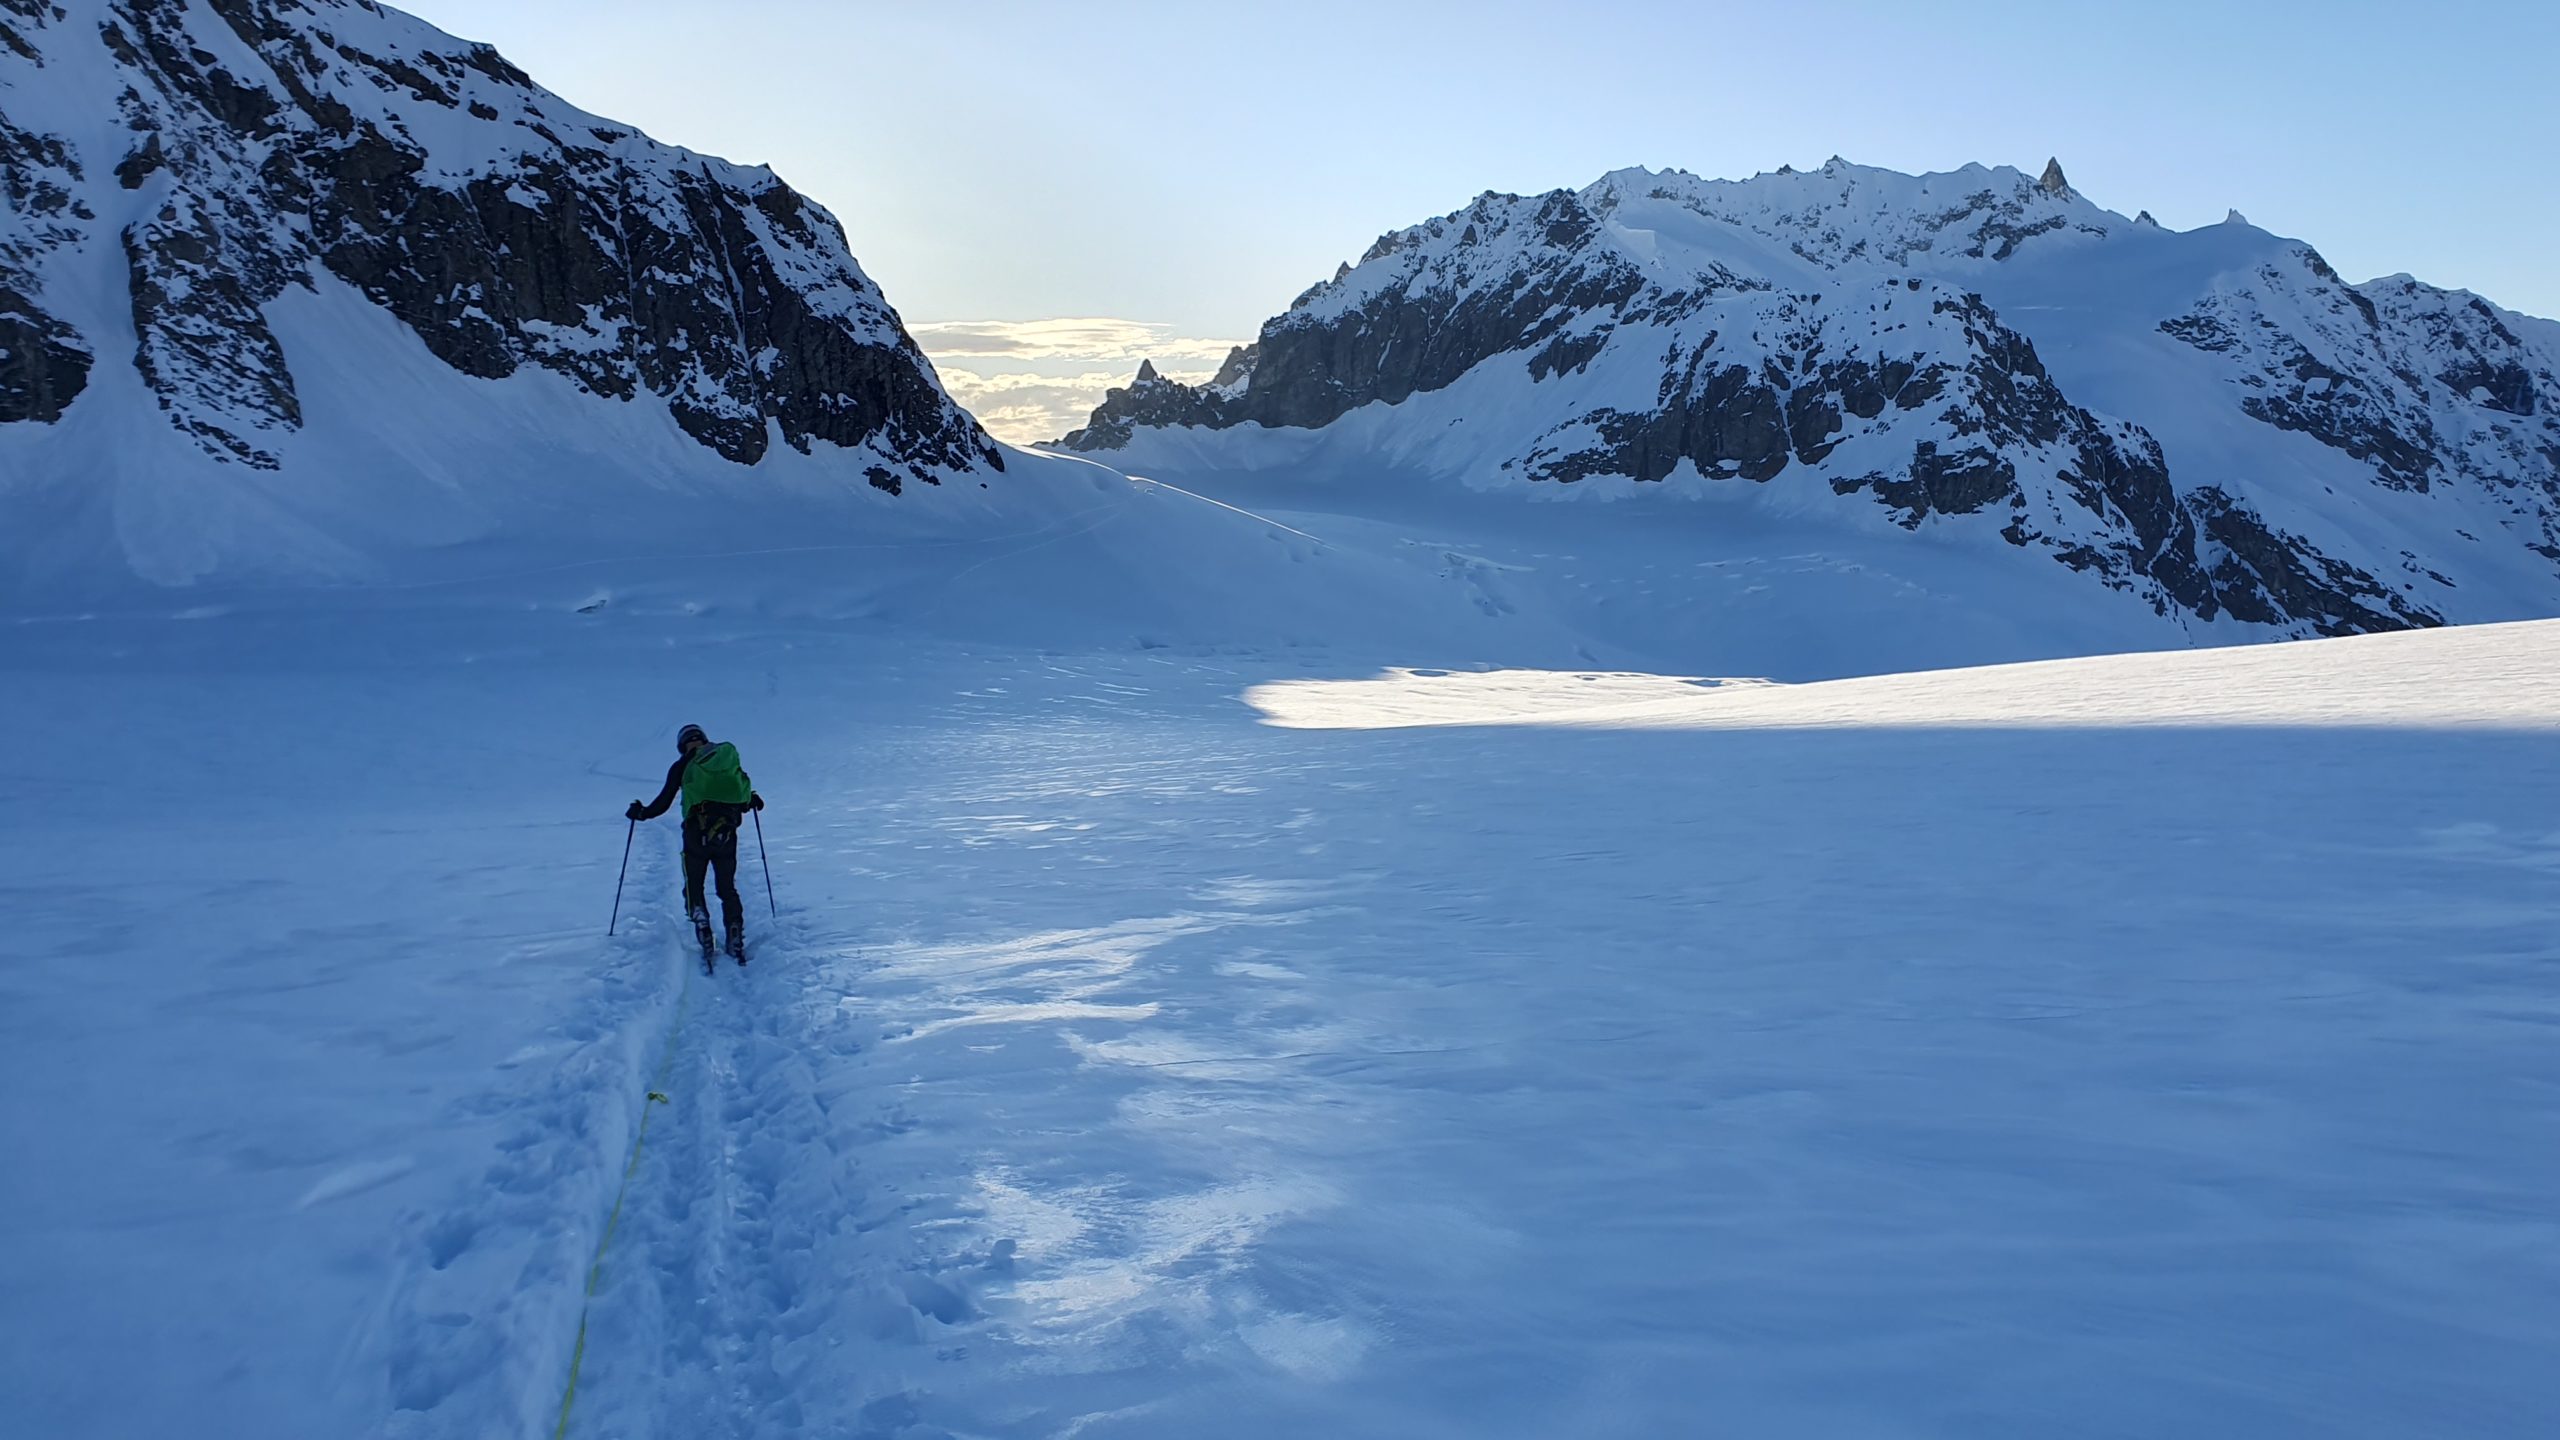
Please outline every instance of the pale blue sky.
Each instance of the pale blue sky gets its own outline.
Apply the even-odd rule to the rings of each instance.
[[[1193,337],[1240,337],[1382,232],[1457,208],[1485,188],[1533,193],[1635,163],[1731,177],[1832,156],[1912,171],[2060,158],[2076,187],[2099,204],[2185,229],[2239,208],[2261,226],[2311,241],[2354,280],[2404,270],[2542,315],[2560,315],[2560,4],[2227,0],[2118,4],[1816,0],[1784,5],[1387,0],[1383,3],[827,3],[793,0],[404,0],[405,7],[458,34],[490,41],[565,98],[675,143],[774,168],[843,218],[858,255],[911,322],[1118,316]]]

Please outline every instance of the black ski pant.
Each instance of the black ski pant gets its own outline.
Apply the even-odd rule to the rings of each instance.
[[[732,934],[743,932],[744,906],[736,886],[738,828],[736,817],[698,812],[685,820],[684,837],[685,900],[688,915],[709,919],[704,887],[707,870],[716,880],[717,893],[722,906],[724,930]]]

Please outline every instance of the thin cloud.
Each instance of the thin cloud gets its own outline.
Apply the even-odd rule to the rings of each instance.
[[[934,362],[951,394],[997,437],[1022,445],[1054,439],[1084,425],[1109,388],[1128,384],[1141,360],[1151,360],[1166,378],[1195,383],[1210,378],[1239,340],[1177,335],[1172,325],[1104,317],[1066,317],[1031,321],[957,321],[910,325],[910,332]]]
[[[911,333],[928,354],[1024,360],[1103,360],[1155,358],[1161,368],[1167,362],[1201,361],[1214,367],[1239,340],[1180,337],[1169,324],[1102,318],[1063,318],[1033,321],[952,321],[910,326]]]
[[[974,394],[999,395],[1014,391],[1076,389],[1097,394],[1113,386],[1126,384],[1132,377],[1126,372],[1096,370],[1057,376],[1022,373],[989,373],[975,366],[946,362],[939,369],[947,385],[955,387],[966,385]]]

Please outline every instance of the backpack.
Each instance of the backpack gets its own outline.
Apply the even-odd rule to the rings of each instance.
[[[721,742],[699,754],[687,765],[682,778],[682,799],[687,814],[705,803],[742,807],[747,803],[753,789],[733,744]]]

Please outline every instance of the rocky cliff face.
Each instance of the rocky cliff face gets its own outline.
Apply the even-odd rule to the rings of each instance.
[[[495,380],[533,369],[563,376],[601,404],[662,403],[686,437],[738,465],[756,465],[776,441],[806,454],[821,445],[853,451],[854,470],[885,491],[1001,466],[1000,452],[946,396],[880,291],[855,264],[836,220],[771,174],[680,151],[573,109],[493,52],[360,0],[0,0],[0,424],[53,424],[81,402],[97,366],[132,364],[169,424],[222,464],[274,470],[305,419],[293,353],[272,320],[278,297],[336,282],[360,292],[457,373]],[[68,298],[104,285],[130,298],[129,315],[73,317]]]
[[[1242,452],[1269,428],[1328,429],[1364,407],[1394,407],[1397,458],[1484,484],[1499,476],[1538,485],[1598,481],[1815,484],[1910,529],[1985,530],[2174,613],[2328,634],[2439,623],[2468,557],[2454,513],[2410,513],[2408,544],[2334,532],[2340,491],[2454,489],[2466,514],[2492,510],[2498,537],[2467,544],[2536,552],[2521,606],[2560,605],[2560,425],[2559,345],[2526,339],[2494,306],[2399,279],[2350,288],[2307,248],[2234,225],[2183,237],[2096,209],[2049,163],[2039,180],[2009,169],[1907,177],[1839,163],[1732,184],[1631,170],[1574,193],[1481,197],[1467,209],[1381,239],[1357,265],[1301,296],[1207,387],[1152,380],[1113,392],[1065,448],[1143,454],[1151,436],[1230,431],[1206,453]],[[2308,485],[2301,453],[2264,443],[2279,431],[2314,443],[2341,464]],[[2073,357],[2071,374],[2048,365],[2047,350]]]

